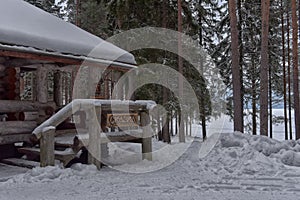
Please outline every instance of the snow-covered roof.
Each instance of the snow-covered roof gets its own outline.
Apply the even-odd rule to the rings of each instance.
[[[22,0],[0,0],[0,49],[11,50],[13,49],[36,53],[40,51],[53,55],[62,56],[77,56],[80,58],[84,57],[119,63],[136,64],[134,56],[126,51],[91,34],[81,29],[76,26],[50,14]],[[101,45],[91,57],[90,52],[101,43]]]

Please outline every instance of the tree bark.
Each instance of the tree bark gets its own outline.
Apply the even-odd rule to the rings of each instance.
[[[269,16],[270,0],[263,0],[261,1],[262,21],[262,27],[261,54],[261,62],[260,79],[261,83],[260,92],[260,135],[263,135],[268,136],[268,78],[269,62],[268,45],[269,23]]]
[[[256,84],[257,78],[256,70],[257,72],[256,65],[256,64],[254,52],[251,55],[251,66],[252,70],[251,79],[251,86],[252,104],[252,127],[253,135],[257,135],[257,88]],[[253,32],[252,31],[250,32],[251,36],[251,43],[254,44],[255,44],[255,40]]]
[[[300,137],[300,125],[299,100],[299,88],[298,83],[299,85],[298,72],[298,30],[297,13],[296,0],[292,0],[292,19],[293,39],[292,47],[293,55],[293,83],[294,103],[294,111],[295,123],[296,139],[299,139]]]
[[[243,17],[242,12],[242,0],[237,0],[238,19],[238,31],[239,43],[238,41],[239,47],[239,56],[240,74],[240,79],[241,95],[240,99],[242,107],[244,104],[244,94],[243,77],[243,48],[244,48],[243,44],[242,31],[243,31],[242,26],[242,21]],[[242,117],[241,122],[242,123],[242,127],[244,127],[244,118]],[[243,117],[243,109],[241,109],[241,114]]]
[[[169,128],[169,122],[170,118],[168,112],[165,117],[164,115],[163,121],[165,124],[163,126],[162,133],[163,141],[169,143],[171,143],[171,140]],[[167,28],[167,7],[166,9],[167,4],[167,0],[163,0],[163,13],[162,26],[163,28]],[[168,91],[166,87],[163,87],[163,91],[162,89],[163,95],[162,93],[163,99],[163,104],[166,108],[166,106],[168,102]],[[167,79],[163,80],[166,81],[166,80]]]
[[[288,4],[287,9],[287,40],[288,62],[288,106],[289,114],[288,118],[289,122],[289,134],[291,141],[293,138],[292,134],[293,136],[292,121],[292,107],[291,86],[291,68],[290,49],[290,14],[289,12],[290,8]]]
[[[204,103],[205,104],[203,96],[204,96],[204,92],[203,91],[202,94],[200,98],[200,108],[201,106],[200,111],[201,112],[200,114],[202,129],[202,133],[203,139],[204,141],[207,137],[206,128],[206,122],[205,107]],[[199,3],[198,8],[199,6],[198,14],[199,28],[199,43],[201,47],[203,43],[202,20],[202,14],[200,8],[201,8],[202,0],[200,0]],[[202,62],[201,60],[200,62]],[[202,90],[204,91],[204,89]]]
[[[241,76],[239,67],[239,63],[238,34],[237,24],[236,9],[236,4],[235,0],[229,0],[229,7],[230,21],[231,37],[231,41],[232,63],[232,72],[233,88],[233,92],[234,114],[234,131],[238,131],[243,132],[243,106],[241,103],[241,95],[242,97],[241,88]]]
[[[182,31],[182,9],[181,0],[178,0],[178,33],[179,31],[178,38],[178,62],[179,80],[179,98],[180,100],[183,96],[183,82],[181,74],[182,76],[183,74],[183,60],[181,56],[182,54],[182,39],[181,35]],[[179,142],[185,142],[184,123],[182,106],[181,104],[181,109],[179,119]]]
[[[270,109],[269,113],[270,117],[269,118],[269,127],[270,125],[269,136],[271,138],[273,138],[273,129],[272,124],[273,126],[272,112],[273,114],[272,109],[272,75],[271,66],[269,66],[269,111]]]
[[[285,136],[285,140],[288,140],[288,129],[287,112],[287,102],[286,87],[287,83],[286,82],[286,66],[285,49],[285,39],[284,22],[284,11],[283,0],[281,0],[281,7],[282,11],[281,15],[282,35],[282,54],[283,72],[283,87],[284,105],[284,118]]]

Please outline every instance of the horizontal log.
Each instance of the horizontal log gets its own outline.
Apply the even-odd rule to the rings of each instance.
[[[76,64],[80,65],[82,62],[82,60],[69,58],[64,58],[60,56],[42,54],[40,53],[20,52],[5,50],[0,50],[0,56],[8,56],[13,57],[24,58],[33,60],[50,61],[67,64]]]
[[[0,145],[8,144],[12,144],[18,142],[28,142],[28,143],[30,142],[30,138],[31,134],[19,134],[15,135],[8,135],[0,136]]]
[[[19,120],[22,121],[35,121],[37,120],[39,116],[38,117],[38,112],[34,112],[34,111],[32,112],[20,112],[19,115]]]
[[[0,122],[0,136],[7,135],[23,133],[30,133],[32,132],[35,127],[36,129],[37,123],[34,121],[6,121],[4,122]]]
[[[56,106],[54,102],[49,102],[44,104],[37,102],[27,101],[9,100],[0,100],[0,112],[4,113],[15,112],[21,112],[32,111],[36,111],[41,109],[45,109],[50,107],[54,109],[55,111],[56,107]]]

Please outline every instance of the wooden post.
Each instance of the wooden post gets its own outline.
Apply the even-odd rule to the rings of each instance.
[[[55,73],[54,71],[54,102],[56,103],[57,107],[60,107],[62,104],[62,87],[61,89],[62,82],[62,78],[61,73],[58,69]]]
[[[40,166],[43,167],[50,166],[54,166],[55,162],[54,156],[55,158],[54,151],[54,143],[55,127],[50,126],[43,129],[43,130],[40,141]]]
[[[37,98],[38,102],[43,103],[47,103],[48,101],[48,72],[46,68],[42,66],[39,66],[37,69]]]
[[[48,101],[48,72],[46,68],[42,65],[37,68],[37,75],[36,79],[37,87],[37,101],[41,103],[47,103]],[[38,121],[37,119],[38,124],[42,123],[46,118],[46,114],[44,110],[39,110],[38,112],[39,116]]]
[[[88,163],[90,164],[94,164],[99,170],[101,167],[101,146],[100,135],[101,129],[98,120],[98,116],[101,116],[101,107],[96,107],[96,114],[93,108],[94,107],[87,106],[85,112],[86,110],[86,118],[87,126],[89,134],[89,138],[88,151],[89,151],[88,158]]]
[[[152,136],[151,131],[149,127],[150,118],[148,113],[144,111],[145,112],[141,112],[141,123],[143,131],[142,146],[142,158],[143,160],[146,159],[150,161],[152,161]]]

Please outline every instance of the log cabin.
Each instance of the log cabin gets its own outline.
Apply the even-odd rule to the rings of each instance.
[[[94,82],[89,77],[85,77],[87,87],[83,90],[88,92],[80,98],[112,99],[112,90],[115,84],[124,72],[136,67],[136,62],[134,56],[128,52],[85,31],[74,25],[52,15],[23,1],[17,0],[0,0],[0,7],[0,130],[0,160],[13,163],[12,157],[17,158],[25,154],[30,157],[34,157],[32,152],[27,154],[28,149],[24,148],[20,151],[19,145],[24,146],[32,145],[32,132],[39,126],[74,99],[73,86],[82,64],[89,65],[100,70],[100,81]],[[48,132],[53,130],[48,128],[45,132],[45,136],[41,142],[49,146],[50,140],[50,150],[54,148],[52,144],[54,142],[52,136],[48,137]],[[61,133],[66,133],[66,127],[73,123],[67,123],[70,119],[68,115],[64,123],[56,124],[55,128],[57,132],[61,129]],[[53,159],[46,156],[46,165],[53,164]],[[145,105],[139,105],[139,110],[146,110]],[[20,164],[26,166],[32,164],[24,161]],[[149,152],[149,148],[145,150]]]

